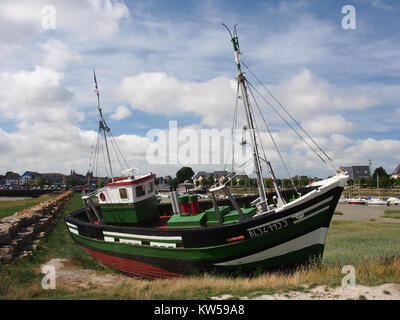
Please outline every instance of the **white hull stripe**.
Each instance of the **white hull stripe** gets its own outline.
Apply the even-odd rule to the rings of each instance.
[[[143,243],[140,241],[136,240],[132,240],[124,239],[120,238],[119,241],[121,243],[136,244],[140,245]]]
[[[306,213],[314,209],[315,208],[320,206],[332,200],[333,198],[333,196],[330,197],[322,201],[295,213],[289,216],[278,219],[258,226],[247,229],[247,231],[250,231],[255,229],[262,228],[266,226],[291,217],[300,217],[297,219],[302,219],[305,213]],[[311,216],[306,216],[308,217],[312,216],[310,215]]]
[[[181,236],[156,236],[144,235],[130,234],[114,232],[104,231],[103,232],[104,235],[119,237],[123,237],[140,239],[149,240],[174,240],[178,241],[183,239],[182,238]]]
[[[72,233],[79,235],[78,231],[76,229],[70,228],[69,227],[69,231]]]
[[[150,246],[164,247],[175,248],[176,248],[176,244],[174,243],[153,242],[150,242]],[[119,238],[119,243],[124,243],[138,245],[142,245],[142,242],[138,240],[131,240],[127,239]],[[111,237],[104,237],[104,241],[109,242],[115,242],[115,238]]]
[[[70,227],[77,229],[77,226],[72,224],[68,222],[65,223]]]
[[[327,210],[329,207],[330,206],[325,206],[325,207],[321,209],[306,216],[305,217],[298,220],[294,221],[294,223],[298,223],[303,221],[316,215]]]
[[[175,248],[176,248],[176,244],[174,243],[168,243],[154,242],[150,242],[150,246],[166,247]]]
[[[244,257],[225,262],[217,263],[214,265],[223,266],[232,266],[244,264],[261,261],[266,259],[273,258],[279,256],[303,249],[316,244],[324,244],[327,234],[328,228],[322,227],[309,233],[284,243],[257,253]]]

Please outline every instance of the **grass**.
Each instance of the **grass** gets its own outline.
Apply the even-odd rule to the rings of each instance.
[[[62,258],[71,259],[76,266],[80,268],[87,268],[99,271],[106,270],[103,266],[99,265],[93,258],[75,245],[66,230],[63,220],[60,217],[51,233],[40,241],[38,246],[33,255],[29,257],[16,259],[7,265],[0,264],[0,297],[11,298],[24,298],[28,291],[29,298],[36,298],[38,288],[43,291],[40,284],[43,276],[40,272],[40,265],[43,264],[53,258]],[[81,208],[82,204],[79,194],[75,194],[64,210],[64,215]],[[41,294],[46,294],[46,292],[41,292]],[[106,271],[113,272],[111,269]]]
[[[38,198],[32,198],[20,200],[14,200],[0,201],[0,219],[14,214],[14,213],[22,210],[36,205],[41,202],[48,200],[58,195],[43,195]]]
[[[387,209],[384,211],[384,215],[380,217],[385,218],[400,219],[400,210],[396,209]]]
[[[335,215],[343,215],[343,212],[339,211],[335,211],[334,214]]]
[[[400,283],[400,239],[398,235],[400,231],[400,224],[371,222],[333,221],[329,230],[322,264],[300,269],[293,273],[266,273],[251,277],[235,277],[205,274],[177,279],[151,280],[139,279],[119,276],[124,280],[109,287],[97,287],[81,288],[71,285],[67,287],[58,286],[56,290],[45,290],[40,286],[43,276],[40,272],[40,265],[54,258],[70,259],[73,268],[94,270],[101,274],[111,273],[118,276],[118,272],[105,268],[75,245],[68,234],[62,219],[59,220],[51,234],[42,239],[33,256],[16,260],[10,265],[0,265],[0,298],[7,299],[166,299],[207,299],[214,296],[229,295],[234,299],[241,297],[255,297],[263,294],[286,293],[290,291],[304,291],[319,285],[334,287],[340,286],[343,277],[342,266],[349,264],[356,268],[356,283],[364,285],[379,285],[385,283]],[[80,196],[77,193],[65,208],[64,215],[82,207]]]

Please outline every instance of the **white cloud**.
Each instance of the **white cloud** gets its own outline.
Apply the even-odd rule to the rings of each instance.
[[[71,107],[71,103],[75,95],[65,87],[63,83],[63,74],[46,67],[36,66],[34,71],[21,71],[14,73],[4,72],[0,74],[0,112],[7,118],[17,120],[50,122],[51,121],[78,121],[83,120],[83,114],[77,111]]]
[[[115,120],[121,120],[126,118],[130,116],[132,113],[127,107],[123,106],[118,106],[116,110],[110,117]]]
[[[323,136],[338,133],[346,132],[354,130],[356,128],[356,124],[350,121],[347,121],[343,116],[338,114],[339,115],[318,115],[310,119],[303,122],[303,127],[307,132],[313,136]]]
[[[45,0],[29,1],[31,0],[21,0],[17,1],[9,0],[2,0],[0,6],[0,38],[3,43],[22,46],[26,45],[26,41],[36,36],[40,36],[49,31],[42,28],[42,20],[45,16],[41,9],[46,5],[50,5],[54,7],[56,15],[55,19],[57,32],[67,32],[68,37],[76,41],[86,41],[89,39],[107,39],[111,37],[119,31],[119,25],[121,20],[129,18],[130,14],[127,5],[121,0],[71,0],[67,2],[60,0],[54,0],[50,3]]]
[[[62,70],[70,62],[75,60],[79,60],[79,56],[71,52],[71,50],[64,44],[60,40],[50,39],[40,47],[46,52],[46,54],[43,59],[43,65],[53,68],[57,70]]]
[[[151,73],[141,73],[136,76],[125,77],[121,82],[116,90],[116,94],[123,99],[129,102],[132,107],[146,112],[163,114],[172,117],[180,115],[186,112],[201,116],[201,123],[210,126],[225,125],[231,122],[235,97],[235,85],[232,80],[224,77],[219,77],[203,82],[197,82],[183,81],[163,73],[153,72]]]
[[[338,162],[344,165],[351,164],[364,164],[368,163],[368,159],[372,159],[374,164],[378,166],[382,165],[386,168],[395,167],[400,161],[400,140],[386,139],[379,140],[372,138],[358,140],[354,143],[346,148],[342,152],[338,152]]]
[[[379,101],[375,98],[356,88],[349,89],[345,87],[338,87],[331,84],[325,80],[314,75],[308,69],[303,68],[300,73],[294,76],[288,81],[280,85],[276,90],[278,96],[290,110],[294,111],[298,116],[306,115],[317,112],[331,112],[337,110],[362,110],[377,105]]]
[[[20,173],[29,170],[44,172],[60,172],[65,174],[69,173],[69,169],[74,169],[78,172],[83,173],[90,169],[91,155],[91,151],[97,136],[97,132],[90,130],[84,130],[76,126],[69,124],[57,122],[51,123],[39,123],[41,122],[29,123],[24,121],[18,124],[18,129],[14,132],[8,133],[0,128],[0,161],[2,169],[13,170]],[[145,157],[147,146],[150,144],[147,138],[134,135],[123,135],[114,137],[125,158],[132,167],[138,167],[145,170]],[[99,153],[99,159],[98,174],[105,175],[106,171],[103,159],[103,155]],[[118,175],[120,172],[119,164],[115,156],[112,152],[111,157],[113,164],[114,174]]]

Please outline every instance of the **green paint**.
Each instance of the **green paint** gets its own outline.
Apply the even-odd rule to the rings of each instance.
[[[150,198],[139,202],[133,203],[107,204],[101,204],[100,206],[101,212],[104,222],[111,223],[137,223],[156,218],[159,216],[157,205],[157,198],[154,196]]]
[[[186,215],[174,214],[168,221],[168,227],[198,227],[205,226],[206,224],[207,218],[206,213],[200,213],[200,214],[189,216],[191,215]]]

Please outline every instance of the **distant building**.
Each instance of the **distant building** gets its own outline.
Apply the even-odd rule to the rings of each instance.
[[[226,178],[229,173],[226,171],[215,171],[213,172],[213,176],[215,180],[215,181],[219,181],[221,182]]]
[[[7,172],[5,176],[5,184],[8,185],[19,185],[19,181],[20,175],[17,173],[11,172]]]
[[[391,176],[391,178],[396,179],[400,178],[400,166],[399,164],[393,172]]]
[[[155,180],[155,188],[158,189],[164,189],[169,188],[168,181],[163,177],[156,177]]]
[[[193,181],[195,185],[196,185],[198,181],[200,185],[206,179],[208,179],[214,175],[212,173],[208,173],[204,171],[200,171],[194,176]]]
[[[37,172],[27,171],[21,175],[19,179],[19,183],[20,185],[29,184],[37,184],[38,180],[41,175],[41,174]]]
[[[87,176],[81,175],[82,174],[77,174],[74,170],[73,168],[70,172],[70,175],[66,177],[66,181],[68,180],[75,179],[77,184],[80,185],[84,185],[86,184],[88,180],[87,181]]]
[[[43,173],[40,175],[52,184],[62,184],[66,182],[66,177],[64,174],[58,173]]]
[[[366,179],[370,177],[371,176],[370,171],[370,169],[368,165],[359,165],[361,166],[342,167],[340,168],[342,169],[349,174],[349,179],[353,180],[356,179]]]
[[[4,185],[5,184],[5,180],[6,180],[4,175],[0,175],[0,185]]]

